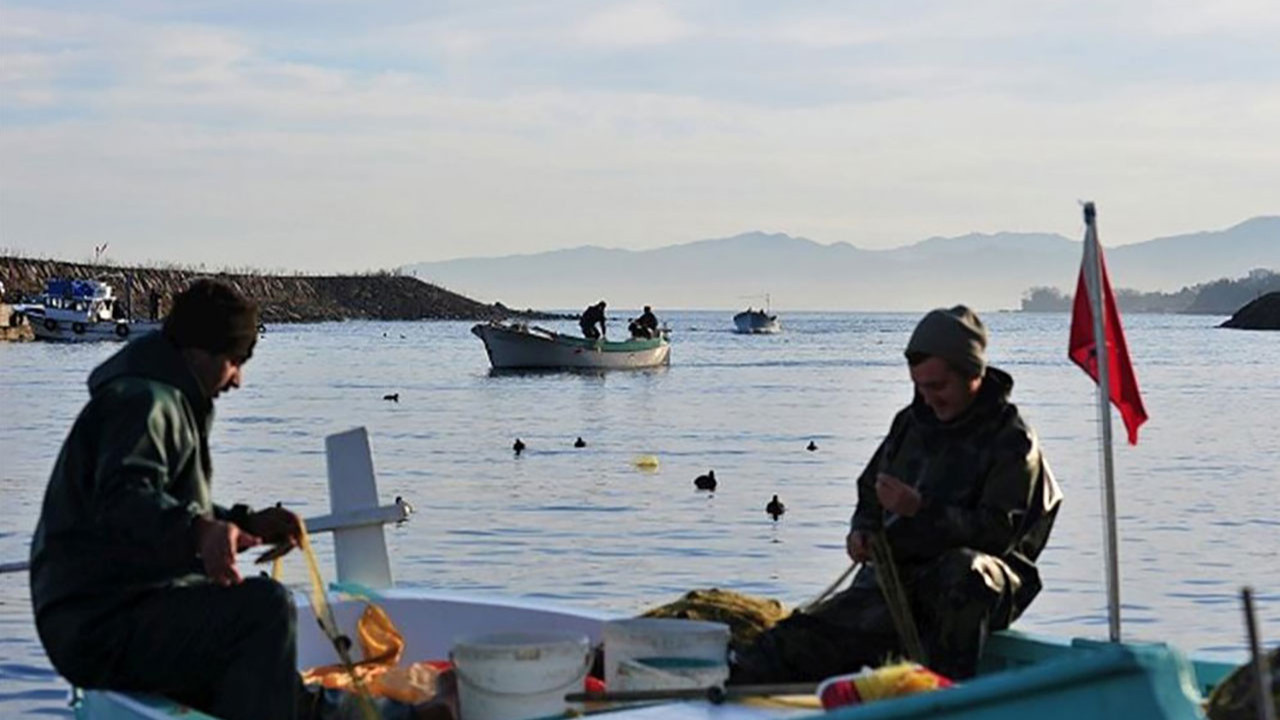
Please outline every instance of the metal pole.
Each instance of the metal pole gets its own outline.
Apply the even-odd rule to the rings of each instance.
[[[1261,649],[1253,603],[1252,588],[1245,586],[1241,591],[1244,609],[1248,638],[1254,671],[1254,682],[1256,690],[1258,707],[1257,714],[1258,720],[1276,720],[1275,708],[1271,695],[1270,673],[1267,656]]]
[[[1104,548],[1106,555],[1106,584],[1108,607],[1109,638],[1113,643],[1121,640],[1120,615],[1118,541],[1116,518],[1110,401],[1110,374],[1109,361],[1110,349],[1106,341],[1106,322],[1101,269],[1101,250],[1097,235],[1095,205],[1091,202],[1084,205],[1084,216],[1086,227],[1084,272],[1092,311],[1098,376],[1097,389],[1098,416],[1101,439],[1100,460],[1102,479],[1101,485],[1104,526]]]

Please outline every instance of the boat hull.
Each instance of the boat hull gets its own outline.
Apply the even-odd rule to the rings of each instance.
[[[36,338],[40,340],[59,342],[76,342],[127,341],[161,328],[163,323],[157,322],[100,321],[94,322],[69,321],[45,316],[39,313],[27,313],[27,320]]]
[[[627,719],[680,718],[686,720],[759,720],[784,717],[817,720],[905,720],[923,718],[950,720],[1079,720],[1083,718],[1117,718],[1125,720],[1203,720],[1199,697],[1230,670],[1222,663],[1190,663],[1180,653],[1162,644],[1125,644],[1083,640],[1065,641],[1006,631],[993,635],[984,655],[982,674],[951,689],[853,706],[824,714],[816,708],[739,704],[713,705],[705,701],[686,701],[617,709],[604,716]],[[595,644],[602,640],[604,624],[615,615],[515,599],[487,598],[406,588],[387,590],[376,598],[405,638],[405,660],[445,659],[457,637],[485,632],[530,630],[584,634]],[[75,713],[82,720],[160,720],[184,712],[176,704],[151,696],[87,690]],[[298,622],[298,661],[300,669],[336,662],[331,647],[314,622]],[[331,605],[343,634],[356,637],[355,624],[364,607],[363,600],[335,598]],[[300,618],[310,612],[304,597],[298,596]],[[202,720],[208,716],[188,711],[182,717]]]
[[[513,326],[491,323],[475,325],[472,330],[483,342],[493,369],[638,369],[662,366],[669,363],[670,343],[666,338],[631,340],[621,342],[595,341],[563,335],[535,327]]]
[[[781,325],[776,316],[760,312],[742,312],[734,316],[735,331],[740,334],[773,334],[781,331]]]

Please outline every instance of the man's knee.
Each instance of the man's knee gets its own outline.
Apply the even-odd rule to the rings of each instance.
[[[941,555],[935,564],[935,574],[941,595],[954,601],[969,602],[979,598],[987,598],[994,602],[1000,598],[1008,588],[1008,576],[1000,560],[990,555],[968,548],[955,548]]]
[[[256,619],[260,625],[291,637],[295,634],[296,622],[296,607],[291,593],[284,585],[269,578],[257,577],[247,579],[236,588],[246,616]]]

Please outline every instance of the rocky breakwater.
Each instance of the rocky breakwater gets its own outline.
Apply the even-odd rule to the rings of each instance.
[[[1272,292],[1261,296],[1241,308],[1228,320],[1223,323],[1220,327],[1240,329],[1265,330],[1280,330],[1280,292]]]
[[[130,298],[134,317],[149,317],[152,295],[158,300],[160,316],[165,314],[174,296],[191,280],[198,277],[217,277],[230,282],[261,304],[264,323],[325,321],[349,319],[404,320],[442,319],[453,320],[490,320],[511,317],[541,318],[550,316],[530,311],[516,312],[498,303],[485,304],[409,276],[386,272],[343,276],[282,275],[210,272],[192,268],[121,267],[13,257],[0,257],[0,280],[6,288],[5,300],[12,303],[37,296],[49,278],[96,279],[111,283],[122,302]]]

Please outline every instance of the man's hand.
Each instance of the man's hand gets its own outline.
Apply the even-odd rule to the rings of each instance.
[[[201,557],[206,575],[215,583],[225,586],[235,585],[241,582],[242,578],[236,564],[236,553],[261,544],[260,538],[243,530],[234,524],[202,517],[197,517],[192,525],[197,553]]]
[[[284,544],[299,545],[302,529],[302,522],[295,514],[281,507],[270,507],[254,513],[247,518],[243,529],[259,537],[265,542],[276,545]]]
[[[886,473],[878,473],[875,488],[877,496],[883,508],[902,516],[912,517],[920,510],[923,501],[919,492],[913,487]]]
[[[846,546],[849,557],[855,562],[865,562],[869,561],[871,556],[870,547],[870,540],[868,535],[865,531],[859,530],[851,530],[846,539]]]

